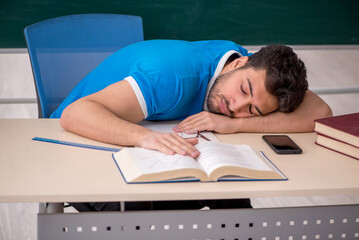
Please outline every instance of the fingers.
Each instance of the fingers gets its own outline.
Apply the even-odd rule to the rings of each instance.
[[[182,132],[192,130],[199,130],[194,127],[198,126],[198,122],[202,121],[201,120],[201,117],[197,114],[192,116],[191,116],[187,118],[181,122],[176,126],[172,129],[173,131],[178,132]]]
[[[175,133],[166,133],[152,132],[143,141],[140,146],[149,149],[157,150],[170,155],[177,154],[184,155],[188,155],[194,158],[198,157],[200,154],[199,152],[193,145],[198,143],[198,140],[186,140],[182,138]]]
[[[186,141],[193,145],[194,145],[198,144],[199,140],[198,142],[198,138],[192,138],[190,139],[186,139]]]
[[[201,112],[201,113],[193,115],[187,118],[181,122],[176,126],[173,129],[173,131],[178,132],[182,132],[190,130],[207,131],[213,131],[215,126],[214,127],[214,122],[210,115],[211,115],[211,113],[205,112]]]
[[[194,147],[192,143],[195,143],[199,141],[197,140],[191,141],[187,141],[175,133],[171,133],[169,134],[165,134],[163,139],[162,140],[163,146],[164,144],[167,148],[176,153],[184,156],[189,155],[192,157],[196,157],[200,154],[198,150]]]

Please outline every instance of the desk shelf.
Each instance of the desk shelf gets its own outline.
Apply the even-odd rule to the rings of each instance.
[[[63,240],[71,239],[156,239],[225,240],[284,240],[346,239],[359,239],[359,205],[354,205],[341,206],[310,207],[265,209],[244,209],[173,211],[145,211],[127,212],[95,213],[47,214],[38,214],[38,239],[59,239]]]

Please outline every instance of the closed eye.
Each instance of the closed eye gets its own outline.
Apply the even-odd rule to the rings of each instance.
[[[242,85],[241,84],[240,88],[243,94],[247,95],[247,94],[244,90]]]

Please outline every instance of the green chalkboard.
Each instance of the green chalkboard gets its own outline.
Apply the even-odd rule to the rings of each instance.
[[[43,20],[59,16],[84,13],[113,13],[135,15],[143,17],[144,33],[145,39],[155,39],[159,38],[192,40],[213,39],[225,39],[234,41],[243,45],[259,45],[271,43],[296,44],[359,44],[359,0],[353,0],[248,0],[0,0],[0,48],[21,48],[26,47],[23,35],[24,27]]]

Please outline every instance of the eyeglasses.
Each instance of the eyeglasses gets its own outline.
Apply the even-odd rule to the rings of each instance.
[[[198,138],[200,137],[207,141],[210,141],[210,139],[209,139],[202,134],[197,130],[191,130],[182,132],[179,134],[182,138],[187,139],[194,138]]]

